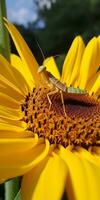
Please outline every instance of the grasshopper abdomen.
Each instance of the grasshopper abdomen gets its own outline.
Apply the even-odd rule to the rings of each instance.
[[[71,86],[72,87],[67,87],[67,93],[80,94],[87,94],[87,91],[79,88],[75,88]]]

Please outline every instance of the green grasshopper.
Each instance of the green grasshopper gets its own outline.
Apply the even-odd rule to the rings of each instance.
[[[77,88],[71,87],[73,86],[68,87],[65,85],[67,84],[65,84],[60,81],[50,73],[51,72],[46,71],[46,67],[42,65],[42,66],[39,67],[38,72],[38,73],[42,73],[42,71],[45,75],[49,83],[52,84],[53,88],[54,86],[54,91],[49,92],[47,95],[48,100],[50,105],[49,109],[51,108],[51,104],[52,104],[50,97],[50,95],[52,95],[58,92],[60,92],[61,98],[63,109],[65,115],[66,117],[66,112],[64,103],[64,99],[63,95],[72,94],[77,94],[84,95],[88,93],[86,92],[88,91]]]

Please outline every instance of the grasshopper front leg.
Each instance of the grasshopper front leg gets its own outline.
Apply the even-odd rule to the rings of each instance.
[[[51,108],[52,103],[50,97],[50,96],[56,94],[58,91],[57,87],[55,90],[50,92],[47,94],[47,98],[49,102],[49,111]]]

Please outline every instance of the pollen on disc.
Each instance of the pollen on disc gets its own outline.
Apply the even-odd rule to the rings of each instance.
[[[75,95],[76,94],[69,94],[64,96],[64,104],[65,108],[66,116],[65,116],[62,103],[61,98],[60,92],[50,95],[51,104],[51,108],[47,96],[53,89],[52,89],[48,87],[40,87],[38,88],[33,88],[33,91],[27,94],[23,103],[21,106],[21,109],[24,114],[24,116],[22,120],[26,122],[28,125],[28,130],[32,131],[33,133],[37,133],[39,137],[46,138],[50,141],[51,144],[61,144],[65,147],[66,147],[70,144],[81,146],[88,148],[89,146],[100,145],[100,101],[95,98],[87,94],[83,95],[79,94]]]

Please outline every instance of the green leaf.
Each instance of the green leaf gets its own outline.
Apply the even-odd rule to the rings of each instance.
[[[4,22],[3,17],[6,17],[6,7],[5,0],[0,0],[0,54],[2,54],[6,59],[10,60],[10,50],[9,37],[8,32],[5,26],[4,27]]]
[[[14,199],[15,200],[21,200],[21,190],[19,190],[19,191]]]
[[[14,200],[14,199],[16,196],[20,188],[20,177],[16,177],[18,178],[15,178],[11,180],[6,182],[5,185],[5,200]]]

